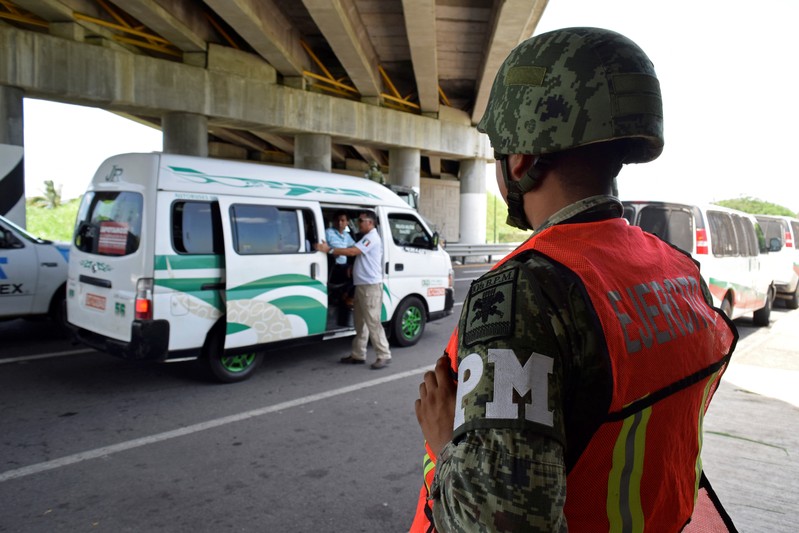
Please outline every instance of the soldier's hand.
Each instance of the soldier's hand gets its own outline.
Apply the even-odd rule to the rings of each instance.
[[[415,401],[415,408],[417,419],[430,449],[438,456],[443,447],[452,439],[454,419],[456,392],[457,387],[451,376],[449,356],[445,355],[438,359],[434,371],[429,371],[424,374],[424,379],[419,388],[420,398]]]

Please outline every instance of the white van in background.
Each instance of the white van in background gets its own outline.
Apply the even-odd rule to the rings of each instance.
[[[164,361],[200,359],[215,378],[229,383],[250,377],[261,358],[263,349],[313,339],[324,339],[354,334],[345,298],[329,284],[328,276],[333,257],[314,250],[313,244],[321,242],[335,212],[346,211],[353,224],[362,209],[375,212],[384,246],[384,285],[382,319],[395,346],[414,345],[422,335],[426,321],[451,314],[454,303],[453,273],[450,259],[417,212],[386,187],[362,178],[235,161],[154,153],[115,155],[100,166],[79,207],[70,259],[67,298],[69,319],[80,341],[121,357]]]
[[[40,316],[49,316],[59,327],[66,326],[65,307],[65,289],[67,274],[69,246],[36,237],[0,215],[0,319]]]
[[[732,319],[751,313],[755,326],[768,326],[775,291],[773,277],[762,261],[763,255],[768,253],[765,237],[755,217],[743,212],[715,205],[701,206],[668,202],[646,201],[624,201],[624,216],[629,222],[687,252],[700,264],[700,271],[713,297],[713,303]]]
[[[778,240],[780,244],[780,250],[772,254],[778,264],[778,268],[775,279],[776,297],[784,300],[786,305],[790,309],[799,309],[799,240],[799,220],[787,216],[769,215],[755,215],[765,234],[767,241]]]

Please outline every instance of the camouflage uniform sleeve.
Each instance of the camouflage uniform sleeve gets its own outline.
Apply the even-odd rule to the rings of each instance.
[[[550,532],[567,530],[563,509],[566,492],[564,401],[564,347],[570,344],[563,317],[572,306],[566,300],[571,296],[559,292],[543,294],[537,270],[528,262],[509,261],[502,267],[485,275],[472,285],[459,323],[458,382],[454,438],[440,454],[431,491],[435,524],[438,531],[507,531]]]

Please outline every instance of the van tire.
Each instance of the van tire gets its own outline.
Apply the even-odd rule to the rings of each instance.
[[[67,319],[66,302],[66,293],[65,286],[61,286],[54,294],[49,307],[48,315],[61,333],[69,333],[69,328]]]
[[[200,361],[210,379],[223,383],[232,383],[244,381],[253,375],[263,358],[263,354],[259,352],[251,352],[235,355],[224,354],[225,321],[220,321],[211,331],[204,346]]]
[[[392,344],[401,347],[405,347],[415,345],[421,338],[425,328],[426,318],[426,313],[424,305],[420,299],[414,296],[410,296],[401,302],[395,313],[390,326]]]
[[[753,312],[753,325],[760,327],[765,327],[769,325],[770,316],[773,299],[774,299],[773,288],[769,288],[769,290],[764,307],[758,310]]]
[[[721,303],[720,310],[727,318],[732,319],[732,303],[731,299],[728,294]]]
[[[798,284],[792,295],[789,299],[785,300],[785,304],[788,309],[795,309],[799,308],[799,284]]]

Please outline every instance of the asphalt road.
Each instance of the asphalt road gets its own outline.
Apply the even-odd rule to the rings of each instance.
[[[204,382],[190,363],[162,364],[134,364],[70,344],[46,322],[13,321],[0,324],[0,532],[48,532],[106,531],[110,532],[337,531],[400,532],[409,527],[421,480],[422,437],[412,411],[422,373],[437,359],[452,330],[469,282],[487,268],[481,264],[456,267],[456,314],[429,324],[421,342],[413,348],[394,349],[392,366],[380,371],[337,364],[338,359],[348,353],[349,339],[339,339],[269,354],[253,379],[232,386]],[[746,320],[738,321],[742,339],[738,348],[746,347],[750,336],[762,345],[771,331],[757,331]],[[785,309],[774,309],[773,325],[789,315]],[[720,394],[713,408],[721,411],[725,398]],[[759,364],[756,353],[746,363]]]

